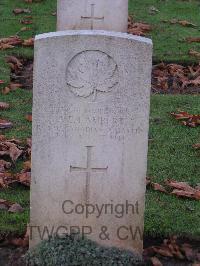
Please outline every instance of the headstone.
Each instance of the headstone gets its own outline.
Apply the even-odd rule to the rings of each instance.
[[[57,15],[57,31],[68,30],[80,30],[84,29],[95,30],[103,30],[123,32],[127,32],[128,14],[128,0],[58,0]]]
[[[148,39],[127,34],[102,31],[66,31],[64,32],[50,33],[37,36],[35,42],[34,81],[33,130],[31,204],[31,219],[30,234],[31,246],[35,245],[43,239],[54,234],[69,234],[73,232],[79,233],[106,246],[114,246],[122,248],[141,251],[143,230],[146,178],[149,114],[149,107],[152,55],[152,42]]]

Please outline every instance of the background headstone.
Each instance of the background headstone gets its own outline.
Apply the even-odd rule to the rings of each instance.
[[[80,233],[87,233],[87,236],[101,244],[142,251],[142,242],[146,180],[149,116],[149,107],[152,55],[152,45],[151,40],[127,34],[101,31],[66,31],[36,36],[35,45],[33,127],[32,162],[31,213],[31,247],[50,234],[70,233],[74,229],[80,228]],[[88,207],[90,212],[95,211],[91,216],[85,212]],[[98,210],[102,210],[100,216]]]
[[[58,0],[57,11],[57,31],[68,30],[80,30],[84,29],[95,30],[103,30],[123,32],[127,32],[128,16],[128,0]]]

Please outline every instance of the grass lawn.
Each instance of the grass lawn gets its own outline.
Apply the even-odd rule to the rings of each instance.
[[[193,43],[189,44],[183,40],[188,37],[200,37],[200,1],[198,0],[183,1],[179,0],[129,0],[129,10],[133,17],[135,21],[146,22],[153,26],[153,29],[149,36],[153,39],[154,47],[154,60],[156,61],[181,62],[189,63],[198,59],[193,58],[188,55],[188,50],[193,49],[200,52],[200,43]],[[184,27],[178,24],[173,24],[162,22],[171,20],[173,19],[182,20],[186,20],[198,26],[196,27]],[[149,11],[150,7],[155,7],[159,11],[155,15],[151,15]]]
[[[149,150],[148,171],[148,175],[153,177],[154,182],[163,183],[165,179],[170,178],[177,180],[190,182],[193,186],[199,183],[199,159],[198,154],[191,145],[200,141],[200,128],[189,128],[182,126],[170,117],[169,112],[180,109],[196,114],[200,113],[199,96],[173,96],[153,95],[151,99],[152,103],[151,108],[150,131],[150,136],[153,140],[150,144]],[[186,44],[182,42],[178,43],[178,39],[189,36],[199,36],[200,18],[199,16],[200,6],[197,1],[191,1],[190,3],[186,1],[130,0],[130,12],[135,14],[136,21],[144,21],[155,25],[152,35],[155,47],[154,55],[157,60],[182,61],[187,61],[191,59],[187,56],[188,49],[193,48],[197,50],[200,48],[199,44]],[[163,236],[174,234],[196,237],[200,235],[200,204],[196,201],[181,199],[171,195],[167,195],[148,189],[147,194],[145,221],[145,234],[152,236],[158,235]],[[50,14],[56,10],[56,0],[45,0],[40,3],[26,4],[21,0],[1,0],[0,5],[0,37],[7,37],[15,34],[24,26],[18,22],[25,15],[14,16],[11,11],[17,7],[27,8],[28,7],[32,9],[33,21],[33,25],[27,26],[33,29],[19,34],[21,37],[26,39],[38,33],[46,32],[55,30],[56,18]],[[13,129],[5,131],[0,131],[0,134],[4,134],[9,137],[24,139],[31,136],[31,124],[25,120],[25,114],[31,111],[32,92],[19,89],[5,96],[0,93],[0,101],[5,101],[11,104],[10,110],[0,112],[0,118],[5,118],[12,121],[14,125]],[[0,214],[0,236],[12,233],[21,233],[25,230],[26,224],[29,219],[29,190],[20,187],[4,190],[0,190],[0,198],[17,202],[25,208],[25,212],[21,214],[12,214],[2,211]],[[29,48],[16,48],[11,50],[0,51],[0,78],[9,83],[9,69],[4,60],[5,56],[11,54],[24,55],[31,58],[34,52]],[[174,18],[187,19],[199,25],[199,27],[195,29],[188,28],[177,25],[172,25],[160,22],[164,19],[168,20]],[[161,11],[156,16],[148,15],[148,7],[153,5]],[[21,161],[19,162],[15,171],[20,170]],[[171,55],[165,55],[170,51]]]

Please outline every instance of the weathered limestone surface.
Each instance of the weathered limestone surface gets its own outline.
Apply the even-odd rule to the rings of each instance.
[[[148,39],[121,33],[87,30],[89,31],[69,31],[44,34],[36,37],[35,46],[33,126],[32,169],[31,204],[31,247],[39,242],[42,238],[47,237],[47,228],[50,233],[70,233],[70,229],[80,229],[80,233],[88,233],[88,237],[104,245],[141,250],[142,242],[143,222],[148,139],[150,86],[151,74],[152,42]]]
[[[57,11],[57,31],[68,30],[83,30],[87,29],[92,30],[103,30],[123,32],[127,32],[128,16],[128,0],[58,0]]]

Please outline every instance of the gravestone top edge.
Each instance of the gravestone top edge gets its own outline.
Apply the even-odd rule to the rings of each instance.
[[[125,33],[109,31],[95,30],[65,30],[67,31],[62,31],[46,33],[40,34],[35,36],[35,41],[43,40],[44,39],[56,37],[73,36],[97,36],[114,37],[136,41],[145,43],[151,45],[153,45],[153,43],[151,39],[135,35]]]

